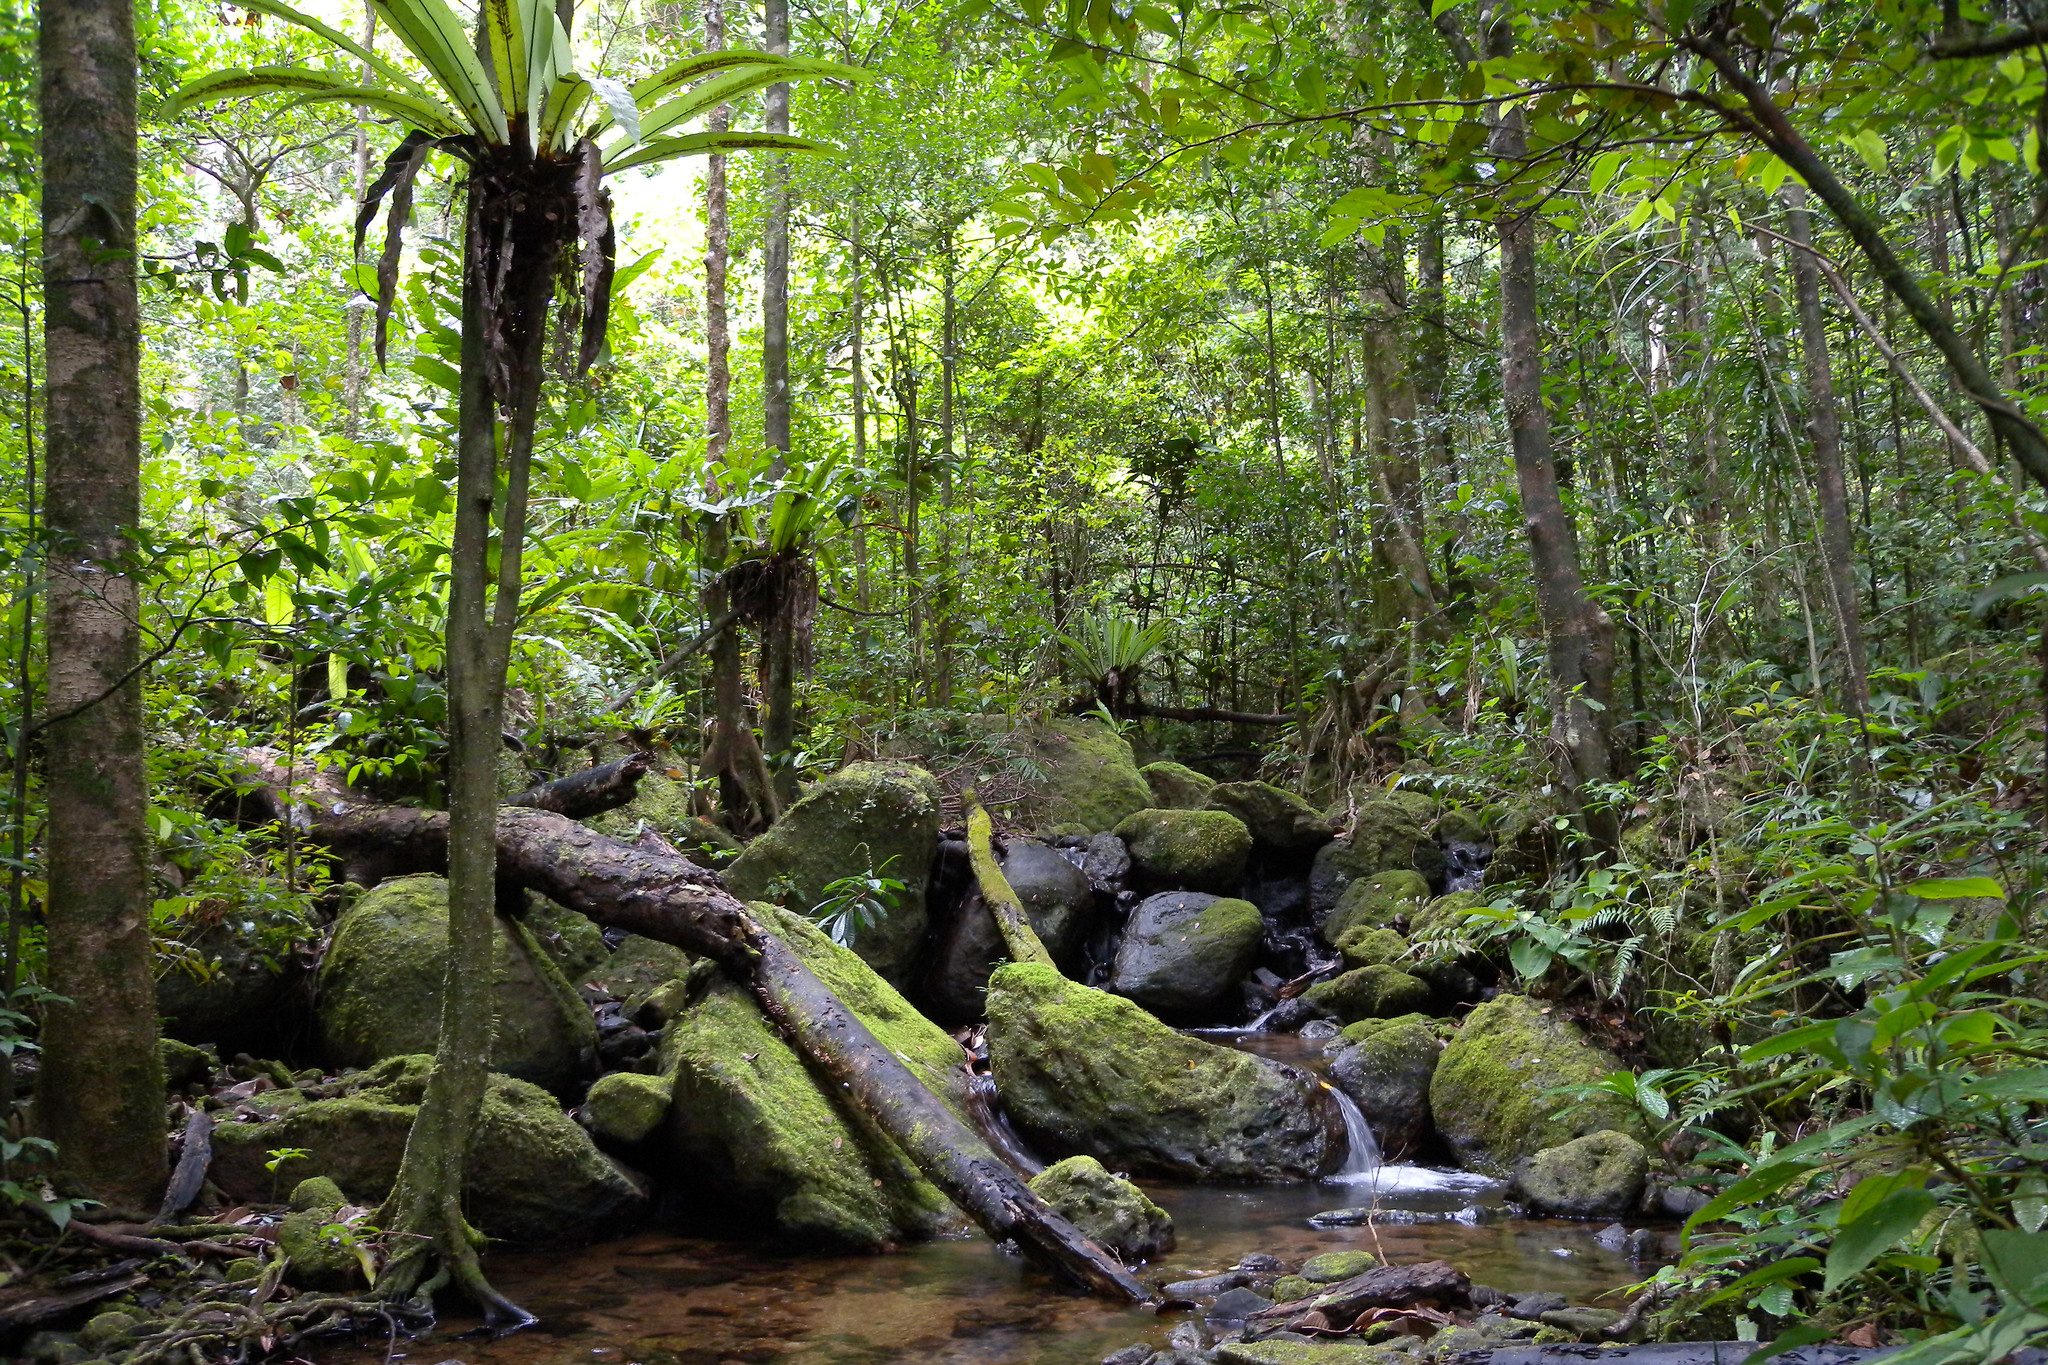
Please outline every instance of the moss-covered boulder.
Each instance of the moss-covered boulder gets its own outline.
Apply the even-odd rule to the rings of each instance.
[[[1124,998],[1079,985],[1038,964],[1010,964],[996,971],[990,985],[988,1045],[997,1088],[1014,1122],[1047,1152],[1093,1155],[1113,1169],[1172,1178],[1251,1181],[1310,1179],[1337,1167],[1346,1149],[1341,1114],[1309,1074],[1179,1033]]]
[[[1135,908],[1119,943],[1110,978],[1110,989],[1139,1003],[1158,1016],[1178,1022],[1216,1023],[1220,1012],[1236,1008],[1233,991],[1256,957],[1265,924],[1258,908],[1243,900],[1219,898],[1198,892],[1164,892],[1147,898]]]
[[[1557,1016],[1552,1007],[1519,995],[1501,995],[1474,1010],[1441,1055],[1431,1082],[1430,1101],[1437,1129],[1464,1165],[1505,1178],[1523,1158],[1604,1128],[1636,1134],[1642,1125],[1618,1099],[1581,1102],[1555,1092],[1558,1088],[1591,1083],[1622,1067],[1617,1059],[1592,1044],[1579,1027]]]
[[[1487,887],[1517,882],[1542,883],[1558,869],[1565,844],[1564,812],[1561,800],[1554,795],[1531,795],[1488,809],[1486,816],[1494,834],[1495,848],[1483,874],[1482,884]]]
[[[572,986],[581,986],[596,972],[610,962],[613,954],[601,928],[584,914],[564,908],[546,897],[528,893],[519,918]]]
[[[925,769],[902,763],[866,762],[849,765],[813,786],[774,826],[754,840],[723,874],[729,889],[743,900],[765,900],[806,915],[828,900],[830,883],[874,871],[905,883],[899,901],[879,924],[862,927],[853,938],[854,951],[892,982],[903,983],[924,940],[927,926],[926,890],[939,827],[941,794],[937,783]]]
[[[1210,791],[1218,785],[1217,780],[1179,763],[1162,761],[1146,765],[1139,770],[1153,793],[1152,807],[1166,809],[1198,810],[1203,807]]]
[[[1077,960],[1095,905],[1095,893],[1085,872],[1061,853],[1036,839],[1008,839],[1000,861],[1004,875],[1024,907],[1035,932],[1058,964],[1073,965]],[[981,1018],[989,973],[1010,955],[993,918],[977,891],[970,890],[960,901],[951,921],[940,927],[936,948],[921,981],[920,1002],[934,1017],[948,1023],[967,1023]]]
[[[1227,812],[1215,810],[1148,809],[1134,813],[1119,824],[1114,833],[1125,842],[1143,888],[1194,891],[1225,895],[1237,890],[1253,846],[1252,836],[1241,820]]]
[[[609,957],[587,976],[589,983],[628,1003],[628,1015],[650,995],[671,981],[687,976],[693,961],[681,948],[638,935],[628,934]]]
[[[1148,1261],[1173,1249],[1176,1241],[1172,1218],[1133,1183],[1111,1174],[1092,1156],[1074,1156],[1053,1164],[1028,1182],[1031,1188],[1053,1209],[1074,1224],[1088,1238],[1113,1252],[1128,1265]]]
[[[1465,915],[1484,906],[1488,898],[1483,893],[1475,891],[1463,891],[1432,898],[1413,910],[1410,916],[1410,935],[1417,936],[1448,927],[1453,928],[1461,924]]]
[[[1417,872],[1405,869],[1374,872],[1351,880],[1328,911],[1318,916],[1318,926],[1326,941],[1334,945],[1346,933],[1360,926],[1385,927],[1404,917],[1412,921],[1414,913],[1430,896],[1429,882]]]
[[[1334,831],[1329,819],[1300,797],[1267,783],[1254,781],[1220,784],[1209,791],[1205,808],[1230,813],[1242,820],[1260,848],[1286,853],[1307,853],[1331,841]]]
[[[1642,1199],[1651,1161],[1647,1149],[1633,1135],[1605,1129],[1535,1153],[1518,1164],[1514,1176],[1515,1189],[1533,1212],[1559,1217],[1613,1219],[1635,1212]]]
[[[361,1262],[352,1247],[353,1235],[339,1215],[346,1202],[331,1181],[320,1181],[314,1198],[300,1198],[317,1181],[306,1181],[293,1193],[293,1210],[279,1222],[276,1243],[288,1261],[287,1275],[295,1286],[305,1289],[338,1291],[365,1283]]]
[[[696,1168],[699,1198],[769,1219],[784,1235],[803,1244],[867,1250],[955,1227],[958,1218],[943,1194],[922,1179],[885,1133],[829,1091],[763,1015],[750,994],[718,975],[706,974],[704,994],[668,1024],[661,1047],[662,1074],[672,1083],[672,1101],[655,1140],[676,1160]],[[756,908],[846,1006],[934,1092],[959,1109],[964,1088],[959,1045],[918,1013],[868,965],[800,917],[762,905]]]
[[[383,1059],[432,1052],[437,1043],[448,930],[448,883],[436,876],[412,876],[383,882],[356,902],[337,923],[319,973],[318,1032],[327,1062],[336,1067],[368,1067]],[[491,1000],[496,1024],[490,1061],[494,1070],[567,1096],[579,1090],[597,1071],[597,1035],[590,1011],[523,924],[495,917]]]
[[[1329,1067],[1330,1080],[1352,1098],[1366,1118],[1387,1160],[1412,1159],[1429,1141],[1434,1125],[1429,1100],[1431,1083],[1443,1046],[1426,1020],[1412,1014],[1376,1027],[1361,1023],[1345,1029],[1344,1045],[1333,1053]]]
[[[1414,1365],[1417,1357],[1394,1346],[1340,1341],[1317,1341],[1275,1338],[1255,1341],[1232,1341],[1218,1345],[1213,1352],[1217,1365]]]
[[[1340,1021],[1347,1023],[1366,1018],[1390,1018],[1419,1010],[1428,1004],[1431,994],[1430,984],[1391,965],[1376,964],[1350,970],[1333,979],[1315,984],[1303,993],[1305,997]]]
[[[664,1076],[631,1072],[615,1072],[602,1077],[592,1086],[577,1110],[578,1119],[601,1145],[614,1149],[629,1148],[644,1140],[660,1126],[672,1101],[673,1082]]]
[[[1390,796],[1359,804],[1349,833],[1318,850],[1310,874],[1310,906],[1319,921],[1327,917],[1347,888],[1356,880],[1379,872],[1412,871],[1434,886],[1446,868],[1442,850],[1424,831],[1423,822],[1400,801]]]
[[[1407,940],[1395,930],[1360,926],[1341,935],[1336,944],[1349,968],[1385,965],[1399,967],[1408,956],[1409,948]]]
[[[1101,723],[1092,719],[1059,718],[1009,731],[1001,740],[1008,753],[1026,760],[1044,774],[1040,827],[1049,832],[1087,834],[1111,830],[1131,813],[1155,805],[1150,785],[1140,772],[1129,742]]]
[[[591,1240],[629,1227],[645,1210],[648,1193],[640,1180],[606,1156],[544,1090],[496,1073],[490,1078],[471,1149],[485,1156],[468,1164],[465,1209],[472,1222],[489,1236],[527,1244],[562,1244]],[[388,1059],[364,1075],[351,1094],[313,1101],[292,1090],[263,1096],[268,1120],[225,1122],[215,1127],[211,1178],[231,1199],[270,1202],[314,1173],[330,1177],[353,1205],[377,1206],[389,1194],[433,1059],[416,1056]],[[273,1150],[304,1150],[268,1171]]]
[[[1299,1274],[1300,1278],[1312,1285],[1337,1284],[1374,1268],[1380,1263],[1373,1254],[1360,1250],[1348,1250],[1324,1253],[1310,1258],[1302,1264]]]

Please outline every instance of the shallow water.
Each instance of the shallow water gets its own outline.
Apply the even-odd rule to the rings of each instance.
[[[396,1358],[422,1365],[458,1359],[468,1365],[723,1365],[773,1361],[793,1365],[876,1365],[912,1361],[943,1365],[1082,1365],[1139,1340],[1159,1345],[1185,1314],[1120,1307],[1073,1295],[980,1236],[943,1240],[872,1257],[800,1257],[761,1243],[649,1233],[580,1251],[494,1254],[486,1266],[497,1287],[542,1319],[539,1327],[493,1342],[471,1333],[474,1322],[450,1318],[433,1336],[399,1344]],[[1266,1252],[1292,1264],[1324,1251],[1366,1249],[1387,1262],[1447,1258],[1479,1282],[1518,1292],[1545,1288],[1582,1304],[1651,1273],[1594,1242],[1595,1224],[1508,1218],[1498,1185],[1467,1173],[1387,1165],[1340,1182],[1249,1187],[1145,1185],[1174,1218],[1180,1245],[1140,1277],[1154,1284],[1225,1269],[1250,1252]],[[1218,1038],[1298,1065],[1320,1061],[1298,1038]],[[1361,1205],[1379,1210],[1370,1226],[1316,1227],[1307,1220],[1320,1211]],[[320,1350],[314,1358],[337,1365],[384,1360],[385,1341]]]

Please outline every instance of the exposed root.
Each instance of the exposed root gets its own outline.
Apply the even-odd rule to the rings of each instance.
[[[157,1324],[124,1355],[125,1365],[185,1364],[210,1358],[242,1360],[291,1350],[308,1337],[359,1330],[375,1322],[381,1333],[395,1337],[402,1327],[410,1329],[430,1325],[433,1315],[404,1305],[342,1296],[307,1296],[280,1303],[264,1303],[261,1290],[254,1296],[243,1286],[225,1286],[184,1305],[176,1315]]]

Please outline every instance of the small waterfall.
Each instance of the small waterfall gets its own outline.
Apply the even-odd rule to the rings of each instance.
[[[993,1077],[985,1073],[970,1073],[968,1079],[967,1108],[982,1136],[994,1152],[1021,1175],[1028,1179],[1044,1170],[1045,1164],[1029,1147],[1011,1125],[998,1096]]]
[[[1376,1140],[1365,1117],[1354,1101],[1340,1088],[1324,1083],[1336,1102],[1343,1117],[1348,1145],[1346,1159],[1340,1170],[1323,1178],[1328,1183],[1358,1184],[1371,1182],[1381,1169],[1381,1159]]]

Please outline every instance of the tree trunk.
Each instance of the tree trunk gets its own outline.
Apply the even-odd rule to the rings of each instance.
[[[1610,730],[1614,630],[1610,617],[1585,591],[1571,518],[1562,499],[1543,397],[1543,366],[1537,283],[1536,203],[1503,203],[1498,223],[1503,344],[1503,394],[1539,611],[1544,626],[1550,679],[1551,734],[1561,778],[1598,850],[1618,847],[1618,819],[1612,812],[1585,803],[1586,788],[1607,781],[1612,773]],[[1505,161],[1518,161],[1526,155],[1525,113],[1519,107],[1498,118],[1492,148]],[[1497,59],[1513,55],[1513,32],[1504,14],[1488,27],[1487,56]]]
[[[59,720],[46,731],[47,980],[56,996],[43,1021],[39,1118],[67,1175],[104,1204],[147,1214],[156,1207],[166,1178],[164,1103],[149,921],[151,901],[137,584],[126,562],[140,515],[140,328],[135,262],[137,52],[130,0],[70,0],[38,9],[43,175],[48,557],[47,705]]]
[[[1830,603],[1844,657],[1844,673],[1841,698],[1845,712],[1861,716],[1869,706],[1868,670],[1853,556],[1853,544],[1840,439],[1840,427],[1820,289],[1820,271],[1809,250],[1812,238],[1803,187],[1793,183],[1787,185],[1787,234],[1795,248],[1788,253],[1796,290],[1801,334],[1803,370],[1808,402],[1808,429],[1815,457],[1815,475],[1822,522],[1821,550],[1828,578]]]
[[[788,346],[788,300],[790,257],[790,200],[788,160],[783,153],[767,155],[768,203],[764,236],[762,369],[764,440],[776,453],[771,470],[778,476],[786,471],[791,445],[791,399]],[[795,799],[797,790],[795,693],[798,665],[797,612],[786,606],[764,621],[762,642],[765,701],[762,732],[777,803],[785,806]],[[764,0],[764,39],[767,52],[785,56],[789,51],[788,0]],[[766,131],[786,134],[789,129],[789,85],[779,82],[765,91]],[[803,574],[794,574],[791,582],[806,582]]]

